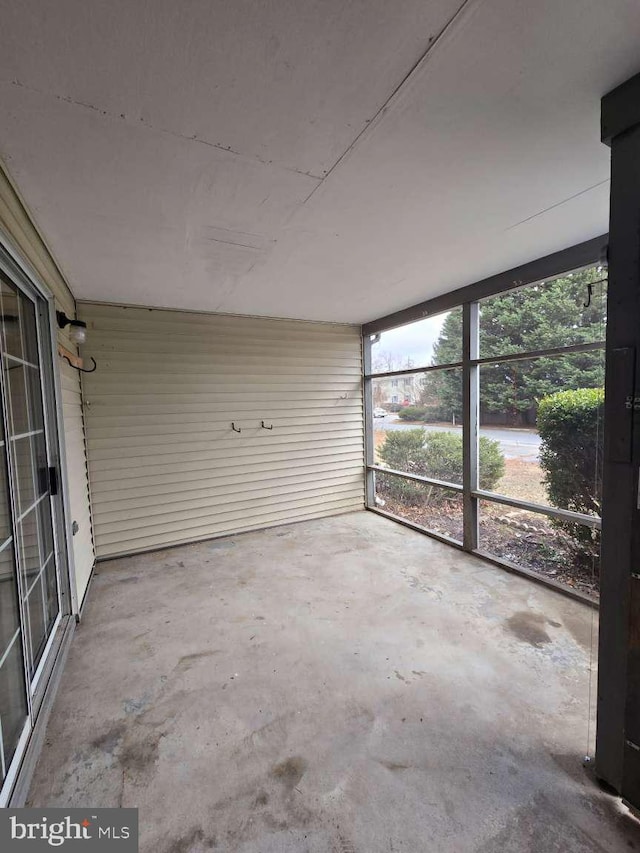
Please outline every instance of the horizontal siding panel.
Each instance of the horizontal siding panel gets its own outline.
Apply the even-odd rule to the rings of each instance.
[[[137,471],[126,480],[117,474],[110,477],[108,470],[95,478],[100,485],[99,493],[93,495],[92,502],[95,506],[102,501],[106,502],[133,494],[143,496],[154,493],[161,497],[168,493],[199,489],[215,483],[219,477],[232,481],[236,476],[240,482],[259,479],[263,476],[267,479],[273,479],[282,473],[282,464],[280,460],[238,464],[220,465],[214,470],[198,468],[193,470],[173,469],[165,473],[154,471],[149,476],[140,476]],[[309,477],[325,471],[329,473],[342,470],[346,467],[363,467],[363,453],[359,450],[351,453],[334,454],[330,459],[289,458],[286,470],[296,477]]]
[[[362,508],[364,488],[361,344],[359,329],[351,326],[143,309],[84,303],[79,306],[80,315],[88,324],[88,352],[96,358],[99,370],[83,377],[88,455],[97,555],[111,556]],[[239,435],[231,430],[232,421],[243,430]],[[261,429],[263,419],[273,430]]]
[[[354,395],[352,399],[339,401],[339,405],[330,401],[318,400],[304,400],[302,406],[294,407],[283,401],[273,400],[268,405],[248,400],[233,401],[232,407],[222,411],[219,405],[198,402],[188,406],[169,403],[142,407],[133,402],[128,405],[122,405],[118,407],[119,414],[113,418],[113,407],[108,399],[94,403],[89,399],[85,400],[85,412],[96,415],[106,423],[116,423],[125,419],[139,423],[154,423],[158,420],[165,422],[202,422],[201,415],[216,416],[229,422],[238,418],[263,420],[265,416],[272,417],[285,416],[290,420],[312,414],[316,414],[319,409],[324,414],[335,418],[339,415],[357,413],[362,417],[362,401]],[[151,420],[148,415],[154,416]]]
[[[102,513],[163,505],[174,496],[182,501],[198,500],[205,504],[208,498],[223,494],[234,494],[241,490],[246,493],[263,488],[295,486],[303,482],[328,484],[328,480],[345,480],[359,484],[362,477],[361,471],[355,470],[345,474],[343,464],[337,463],[331,466],[306,467],[304,471],[294,468],[287,472],[286,476],[279,473],[275,475],[273,470],[230,475],[223,472],[204,481],[186,481],[176,484],[153,483],[127,489],[106,490],[99,498],[94,498],[94,505],[100,508]]]
[[[80,385],[77,377],[71,377],[65,373],[61,375],[61,387],[64,393],[70,400],[74,399],[77,401],[81,401]]]
[[[192,435],[187,437],[177,434],[161,437],[165,440],[150,439],[145,443],[140,441],[130,444],[131,440],[122,441],[117,448],[110,446],[97,447],[92,440],[89,445],[92,451],[92,461],[115,459],[143,458],[148,455],[156,458],[167,453],[172,456],[177,453],[198,454],[207,454],[217,449],[226,455],[230,449],[240,454],[247,448],[256,449],[267,454],[281,445],[298,445],[300,441],[311,442],[333,442],[341,437],[347,444],[352,439],[356,447],[362,442],[362,430],[356,425],[350,428],[346,426],[342,429],[338,426],[332,424],[332,428],[315,428],[309,435],[309,430],[290,428],[283,428],[279,433],[275,429],[266,431],[259,426],[253,436],[245,429],[235,442],[228,434],[234,432],[228,428],[213,433],[204,440],[198,441]],[[265,433],[274,435],[265,440]]]
[[[270,465],[275,469],[301,461],[309,462],[315,458],[324,462],[345,462],[362,464],[363,458],[362,450],[339,450],[331,448],[327,450],[319,450],[311,456],[307,451],[297,452],[285,452],[255,459],[244,459],[239,461],[232,456],[227,456],[217,461],[215,466],[205,466],[197,460],[179,465],[171,463],[143,468],[130,469],[130,468],[117,469],[113,466],[104,466],[101,470],[97,470],[90,464],[91,483],[101,484],[105,481],[120,481],[125,489],[128,481],[137,480],[146,476],[155,477],[167,474],[183,477],[198,477],[202,472],[206,476],[210,476],[213,469],[242,470],[249,472],[259,466]]]
[[[184,326],[180,328],[149,332],[144,324],[126,328],[126,324],[119,324],[107,329],[92,322],[89,326],[93,340],[100,346],[108,347],[132,343],[131,338],[135,336],[135,343],[154,346],[159,344],[180,350],[187,344],[195,340],[207,346],[229,349],[238,343],[238,338],[243,338],[242,345],[247,347],[247,353],[256,347],[275,346],[276,353],[285,336],[288,343],[298,346],[302,351],[314,351],[323,352],[327,346],[331,347],[332,356],[352,353],[351,336],[333,334],[323,331],[317,333],[302,331],[295,333],[274,330],[268,333],[247,333],[228,331],[220,331],[214,327],[201,331]]]
[[[232,428],[224,412],[222,416],[211,416],[203,423],[201,419],[194,421],[187,421],[176,416],[175,421],[166,422],[166,418],[160,419],[152,424],[129,423],[126,419],[121,419],[112,424],[101,428],[96,427],[92,430],[91,445],[95,447],[106,446],[102,442],[112,443],[116,431],[122,445],[144,444],[158,436],[187,435],[194,440],[205,440],[215,434],[222,428],[226,430]],[[305,431],[309,428],[334,426],[328,418],[334,413],[328,411],[318,416],[314,414],[308,415],[298,414],[293,424],[284,418],[273,418],[268,422],[277,429],[285,428],[292,434]],[[352,414],[342,414],[341,422],[347,428],[353,426],[362,429],[362,418],[361,411],[355,408]],[[261,429],[254,422],[248,429]]]
[[[287,513],[279,514],[263,519],[256,523],[228,524],[222,529],[206,528],[199,534],[182,537],[173,534],[166,536],[155,536],[122,542],[119,550],[112,550],[108,557],[115,558],[132,554],[141,553],[151,549],[166,548],[194,543],[200,541],[226,537],[237,534],[260,530],[266,527],[275,527],[343,514],[359,510],[361,506],[353,506],[348,502],[338,502],[321,508],[316,508],[309,512],[301,511],[294,514]]]
[[[286,357],[264,359],[259,356],[235,358],[226,353],[217,356],[215,364],[211,364],[210,354],[203,354],[199,359],[174,356],[169,360],[163,360],[159,362],[157,358],[149,357],[145,359],[140,356],[136,359],[136,377],[156,377],[161,379],[165,376],[192,374],[244,375],[249,374],[297,375],[308,376],[316,373],[320,364],[323,375],[351,376],[357,379],[360,375],[360,360],[354,358],[332,359],[313,357],[308,358],[298,357],[294,363]],[[109,370],[108,381],[120,381],[130,376],[130,359],[125,355],[111,353],[105,357]]]
[[[142,371],[167,369],[185,372],[206,372],[212,364],[212,356],[215,356],[215,367],[246,369],[264,366],[276,369],[288,368],[293,371],[296,367],[306,370],[319,366],[324,369],[334,367],[338,370],[358,371],[360,355],[352,353],[328,355],[325,350],[309,353],[299,350],[295,361],[292,365],[290,354],[285,347],[280,353],[272,350],[267,356],[260,356],[260,347],[256,347],[256,351],[239,354],[230,353],[228,347],[220,346],[215,350],[210,347],[200,352],[191,351],[187,355],[181,350],[170,352],[170,358],[160,342],[158,348],[159,352],[149,351],[135,353],[136,360]],[[112,344],[109,348],[104,347],[96,347],[110,368],[120,373],[126,372],[131,360],[131,352],[122,351]]]
[[[303,321],[292,319],[272,319],[259,316],[244,314],[218,313],[166,308],[143,308],[86,300],[82,303],[92,322],[101,321],[118,325],[123,322],[130,322],[135,328],[143,324],[150,329],[160,327],[170,332],[174,324],[187,323],[195,330],[199,327],[222,329],[227,328],[236,333],[241,331],[268,332],[276,329],[281,332],[307,330],[310,334],[316,330],[320,332],[329,331],[351,337],[354,329],[353,324],[324,321]]]
[[[81,397],[78,392],[67,387],[62,387],[62,403],[68,406],[67,412],[72,413],[75,409],[75,407],[80,405],[81,401]]]
[[[237,443],[231,443],[205,451],[195,451],[173,452],[170,448],[154,458],[142,457],[135,454],[130,456],[96,460],[90,457],[90,472],[125,470],[139,469],[145,471],[160,469],[167,466],[196,465],[209,465],[213,467],[230,461],[232,466],[240,462],[278,459],[285,464],[289,458],[302,458],[317,455],[333,456],[335,452],[336,439],[309,439],[304,441],[290,442],[268,450],[260,446],[245,446],[241,453]],[[346,446],[346,450],[354,450],[357,445]]]
[[[362,487],[362,471],[345,473],[336,472],[309,478],[304,482],[293,478],[264,479],[257,481],[231,483],[224,480],[217,480],[217,486],[205,489],[180,493],[180,511],[211,511],[220,505],[220,499],[225,497],[224,506],[228,507],[237,500],[243,501],[247,498],[253,499],[291,495],[314,489],[320,489],[349,487],[353,494],[358,494]],[[123,495],[107,504],[100,504],[101,510],[100,515],[103,522],[111,519],[124,520],[157,516],[166,513],[167,502],[158,499],[157,493],[143,497],[130,497]]]
[[[159,359],[170,359],[175,355],[184,354],[184,344],[188,343],[189,356],[207,354],[211,356],[228,354],[238,342],[232,338],[228,341],[193,337],[181,342],[155,337],[147,341],[142,341],[135,334],[130,337],[119,336],[110,337],[108,342],[93,331],[91,339],[93,348],[108,357],[109,352],[128,353],[130,357],[135,356],[143,346],[145,353]],[[270,343],[247,339],[242,344],[245,355],[260,355],[268,345],[270,349],[269,356],[286,357],[294,348],[305,358],[326,356],[327,350],[314,341],[302,340],[288,345],[279,338]],[[354,356],[354,349],[341,344],[332,348],[331,361],[337,362],[342,358],[351,360]]]
[[[247,512],[251,508],[259,512],[283,506],[297,505],[302,501],[307,502],[313,499],[323,499],[327,494],[327,487],[330,487],[332,499],[341,498],[359,499],[361,489],[360,482],[352,481],[336,483],[332,480],[325,483],[312,483],[271,487],[259,490],[244,490],[238,495],[229,490],[221,492],[217,500],[211,499],[206,502],[198,501],[181,501],[179,512],[173,507],[160,504],[155,506],[120,512],[114,510],[110,513],[101,512],[100,521],[96,521],[96,530],[99,534],[104,529],[110,530],[112,524],[117,525],[119,531],[123,532],[138,529],[141,519],[148,525],[192,525],[201,523],[214,516],[218,519],[230,515],[235,518]],[[221,500],[225,509],[220,512]]]
[[[221,411],[220,407],[200,405],[195,404],[187,408],[177,405],[153,406],[144,408],[133,406],[121,406],[124,416],[138,424],[161,422],[179,423],[181,415],[185,423],[197,423],[199,418],[202,424],[206,424],[210,416],[217,415],[231,426],[232,420],[246,428],[257,428],[262,420],[269,422],[271,418],[287,415],[287,422],[291,422],[304,412],[312,412],[316,409],[327,409],[320,403],[316,406],[313,401],[305,401],[303,406],[286,409],[240,401],[231,410]],[[108,418],[109,406],[92,406],[91,401],[85,401],[85,417],[89,415],[93,418]],[[356,405],[336,407],[328,414],[336,420],[345,412],[349,414],[356,412],[362,415],[361,403],[358,399]],[[171,416],[178,416],[175,420]]]
[[[162,382],[145,381],[143,377],[136,383],[125,379],[120,385],[114,383],[93,391],[85,397],[91,405],[112,404],[133,405],[132,396],[140,400],[139,406],[153,404],[156,400],[160,406],[171,400],[185,404],[198,403],[218,405],[225,402],[231,406],[243,401],[257,403],[274,402],[292,409],[297,401],[307,402],[311,400],[330,406],[352,399],[353,394],[359,399],[361,382],[358,377],[350,377],[319,379],[317,375],[308,382],[302,382],[298,379],[290,380],[270,375],[263,378],[257,375],[232,377],[222,377],[218,383],[215,377],[208,376],[200,382],[190,374],[184,374],[182,382],[173,377]]]
[[[140,338],[170,338],[177,340],[194,337],[215,341],[220,340],[233,341],[239,338],[251,342],[271,342],[285,338],[291,342],[308,341],[321,346],[326,342],[350,348],[354,326],[338,326],[328,323],[299,322],[285,323],[269,320],[265,324],[265,318],[257,319],[251,324],[244,323],[241,318],[230,318],[229,322],[220,320],[221,315],[205,314],[198,316],[181,314],[175,311],[169,312],[169,320],[159,323],[156,318],[160,316],[158,312],[151,310],[146,318],[140,315],[135,319],[122,315],[109,320],[105,317],[88,320],[88,327],[97,335],[128,338],[134,335]]]
[[[353,326],[295,321],[267,321],[263,318],[245,318],[241,316],[226,316],[219,314],[198,314],[175,311],[149,310],[146,317],[136,309],[131,309],[135,314],[124,311],[117,315],[112,315],[113,307],[107,307],[103,315],[92,315],[88,323],[93,332],[111,335],[120,334],[124,336],[169,337],[176,339],[196,336],[222,338],[232,340],[241,337],[253,340],[270,341],[285,338],[290,341],[315,340],[320,344],[338,342],[350,347],[353,335]]]
[[[100,390],[101,396],[117,394],[138,393],[142,391],[148,394],[165,395],[178,393],[191,394],[199,394],[223,391],[247,394],[253,389],[274,392],[290,389],[297,392],[307,389],[315,391],[326,390],[332,392],[348,390],[358,386],[361,380],[359,375],[355,373],[351,376],[338,373],[330,375],[318,375],[317,370],[304,374],[274,374],[269,371],[254,371],[237,374],[213,370],[199,375],[179,373],[149,376],[145,375],[116,374],[105,381]]]
[[[136,448],[143,453],[154,447],[166,447],[168,443],[173,447],[188,445],[194,450],[197,444],[199,449],[210,449],[213,442],[219,441],[222,436],[226,437],[231,429],[229,423],[212,428],[204,432],[187,431],[183,432],[176,431],[175,425],[170,431],[152,432],[146,437],[141,435],[123,436],[120,440],[120,449]],[[301,435],[306,436],[310,431],[317,436],[327,436],[337,432],[344,436],[353,435],[360,441],[362,434],[361,425],[355,420],[347,420],[343,427],[331,423],[323,422],[313,424],[311,431],[307,425],[288,425],[279,427],[270,422],[274,427],[269,433],[274,432],[274,438],[265,446],[281,443],[284,437]],[[113,434],[106,438],[93,437],[88,444],[94,450],[93,459],[102,450],[113,451]],[[265,430],[259,426],[244,429],[242,435],[247,434],[246,438],[253,434],[257,440],[264,442]]]
[[[228,360],[229,352],[228,347],[217,351],[202,351],[196,364],[192,360],[184,364],[177,359],[174,353],[163,348],[162,352],[154,353],[156,362],[153,368],[163,376],[172,376],[175,383],[175,374],[188,378],[193,375],[198,382],[201,375],[209,375],[212,371],[206,370],[206,363],[214,364],[213,372],[226,375],[244,377],[255,375],[261,376],[272,373],[277,383],[277,376],[286,372],[307,375],[317,374],[342,377],[356,382],[360,375],[358,365],[354,365],[351,359],[335,359],[323,362],[312,353],[307,357],[313,364],[304,364],[304,354],[298,350],[299,363],[296,357],[296,371],[293,364],[287,366],[283,359],[279,361],[256,359],[256,362]],[[126,357],[121,361],[116,361],[110,353],[91,347],[90,354],[111,371],[111,365],[115,364],[114,378],[119,375],[125,382],[132,378],[123,367],[126,361],[138,360],[137,348],[120,353]],[[144,379],[152,363],[143,361],[140,366],[140,373],[136,373],[136,378]],[[167,365],[167,370],[158,370],[164,360]],[[256,355],[262,351],[257,346]],[[283,346],[283,354],[287,352]]]
[[[162,547],[168,544],[178,544],[253,530],[300,520],[301,516],[305,518],[314,518],[361,509],[363,503],[349,498],[337,498],[321,504],[313,498],[308,502],[298,502],[295,506],[275,507],[269,511],[266,507],[262,513],[254,511],[252,516],[236,512],[232,518],[230,513],[216,520],[212,518],[207,523],[190,526],[188,536],[181,525],[174,526],[160,525],[145,528],[146,534],[141,535],[138,528],[133,537],[127,538],[121,534],[96,535],[98,553],[108,549],[110,554],[129,553],[133,550]],[[117,543],[121,544],[117,552]]]
[[[211,403],[216,405],[227,404],[233,406],[234,402],[249,399],[257,403],[267,402],[284,398],[293,404],[310,400],[335,400],[338,394],[359,393],[359,383],[353,381],[329,383],[316,380],[305,383],[294,383],[266,381],[261,383],[254,380],[250,382],[221,380],[219,384],[208,380],[199,387],[186,376],[183,384],[165,383],[154,387],[152,383],[141,382],[138,386],[132,384],[101,389],[99,393],[88,397],[91,405],[110,404],[114,402],[116,406],[130,404],[132,396],[141,406],[169,401],[174,404]]]

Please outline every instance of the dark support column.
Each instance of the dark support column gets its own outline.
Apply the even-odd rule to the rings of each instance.
[[[478,367],[469,363],[471,359],[477,359],[479,355],[479,307],[477,302],[464,303],[463,310],[463,445],[463,487],[464,527],[463,536],[465,549],[470,551],[478,548],[479,525],[478,512],[478,501],[472,494],[478,487],[478,441],[479,429],[478,424],[479,382]]]
[[[369,470],[367,466],[373,465],[375,461],[374,440],[372,380],[366,377],[372,371],[372,337],[366,334],[363,338],[363,371],[364,375],[363,384],[363,396],[365,431],[365,506],[370,507],[375,507],[375,473]]]
[[[640,806],[640,512],[639,508],[640,428],[640,74],[605,96],[602,101],[602,141],[611,146],[611,177],[607,327],[604,478],[603,489],[603,534],[602,545],[596,774],[636,807]]]

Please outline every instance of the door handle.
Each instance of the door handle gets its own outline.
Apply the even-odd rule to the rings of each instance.
[[[58,477],[58,472],[56,467],[48,467],[49,491],[51,496],[57,495],[59,490]]]

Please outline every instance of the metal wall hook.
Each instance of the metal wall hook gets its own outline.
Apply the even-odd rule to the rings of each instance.
[[[232,422],[231,426],[233,431],[239,433],[241,433],[241,428],[235,426],[235,422]]]
[[[269,430],[271,430],[273,429],[273,425],[271,424],[270,426],[266,426],[264,420],[262,420],[261,423],[261,428]]]
[[[70,359],[65,355],[61,356],[69,363],[69,365],[80,372],[87,373],[91,373],[95,372],[97,368],[97,364],[94,358],[90,357],[93,364],[92,368],[88,369],[82,367],[78,367],[72,363]]]
[[[593,283],[588,283],[587,286],[588,289],[588,293],[587,302],[582,305],[585,309],[589,307],[591,303],[593,291]]]

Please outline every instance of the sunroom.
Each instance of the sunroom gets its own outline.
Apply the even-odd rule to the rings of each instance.
[[[640,843],[640,706],[638,645],[640,244],[640,13],[631,0],[603,4],[499,2],[237,4],[43,3],[8,2],[0,40],[0,337],[1,469],[0,804],[12,808],[137,808],[141,849],[253,851],[548,850],[561,833],[566,850],[626,850]]]

